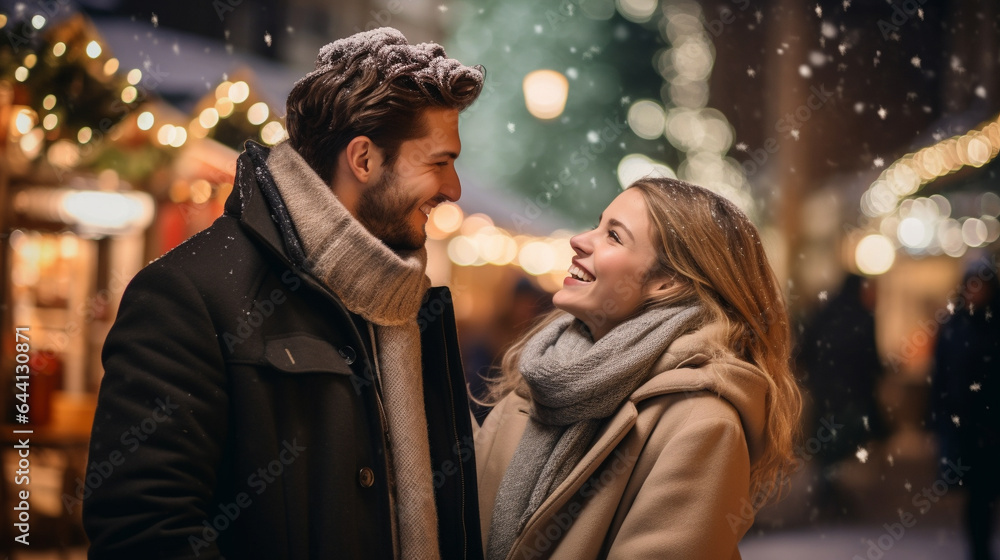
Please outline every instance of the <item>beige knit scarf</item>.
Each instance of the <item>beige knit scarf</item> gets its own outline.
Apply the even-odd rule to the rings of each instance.
[[[420,334],[417,323],[418,310],[431,282],[425,274],[426,249],[397,254],[375,237],[354,218],[319,177],[286,141],[272,149],[267,163],[303,246],[310,272],[338,295],[348,309],[375,325],[377,356],[389,432],[391,454],[396,486],[396,516],[398,528],[398,551],[404,559],[438,559],[440,554],[426,415],[424,407]]]

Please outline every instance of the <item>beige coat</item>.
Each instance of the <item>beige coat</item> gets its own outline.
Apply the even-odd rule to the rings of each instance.
[[[724,346],[720,325],[711,325],[677,339],[653,367],[654,376],[633,393],[599,430],[594,443],[568,477],[539,507],[515,542],[508,559],[546,558],[572,560],[607,558],[693,560],[740,559],[737,543],[753,521],[749,483],[750,467],[759,455],[765,419],[766,378],[759,369],[733,356]],[[476,437],[481,522],[485,548],[498,487],[526,426],[531,403],[512,392],[490,413]]]

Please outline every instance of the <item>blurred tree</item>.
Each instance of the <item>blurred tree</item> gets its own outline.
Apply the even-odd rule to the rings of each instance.
[[[732,147],[732,128],[720,112],[706,108],[714,52],[699,5],[689,1],[587,0],[546,1],[512,0],[460,4],[449,46],[449,54],[487,68],[487,86],[482,98],[463,116],[464,167],[496,188],[524,193],[524,213],[507,217],[520,226],[553,210],[564,213],[581,226],[590,225],[622,186],[644,175],[676,176],[713,189],[738,202],[745,209],[750,207],[744,175],[736,162],[723,156]],[[532,81],[537,70],[548,70],[535,85]]]

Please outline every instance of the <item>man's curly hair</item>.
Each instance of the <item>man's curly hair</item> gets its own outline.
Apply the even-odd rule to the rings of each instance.
[[[475,101],[483,88],[484,72],[482,66],[470,67],[448,57],[440,45],[433,43],[410,45],[399,31],[392,28],[381,28],[349,36],[324,46],[317,57],[315,69],[295,84],[287,100],[286,126],[291,144],[325,182],[330,183],[341,151],[357,136],[366,136],[385,152],[387,166],[394,164],[401,142],[427,134],[421,118],[422,111],[429,108],[465,109]]]

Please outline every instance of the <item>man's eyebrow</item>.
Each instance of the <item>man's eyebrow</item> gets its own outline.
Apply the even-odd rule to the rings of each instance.
[[[624,230],[633,242],[635,241],[634,236],[627,226],[621,222],[613,218],[608,220],[609,227],[610,226],[618,227]]]
[[[457,152],[447,151],[441,151],[430,154],[429,158],[447,157],[453,159],[457,159],[459,155]]]

